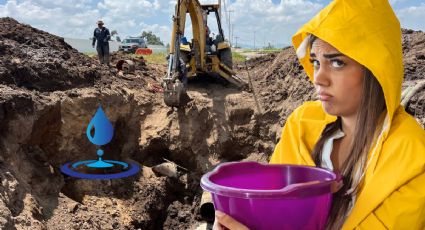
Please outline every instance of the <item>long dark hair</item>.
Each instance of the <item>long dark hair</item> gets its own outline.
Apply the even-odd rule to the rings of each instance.
[[[359,188],[361,187],[362,179],[365,172],[367,157],[372,145],[378,134],[376,130],[379,130],[382,123],[380,117],[386,109],[385,99],[382,88],[377,80],[370,70],[364,67],[364,77],[361,101],[353,137],[350,142],[349,153],[348,157],[341,167],[341,173],[343,177],[343,187],[333,196],[333,200],[327,225],[327,229],[340,229],[354,204],[354,200]],[[339,129],[341,129],[341,119],[339,116],[336,121],[331,123],[326,126],[314,148],[312,154],[315,163],[319,168],[322,164],[322,151],[324,143],[327,139]],[[309,43],[311,48],[317,37],[310,35]],[[347,190],[352,190],[348,195]]]

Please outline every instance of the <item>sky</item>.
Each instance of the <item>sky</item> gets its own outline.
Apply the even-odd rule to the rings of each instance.
[[[106,27],[111,30],[116,30],[121,38],[140,35],[142,31],[151,31],[158,36],[166,43],[171,39],[172,17],[177,0],[54,0],[0,0],[0,17],[11,17],[21,22],[62,37],[88,39],[92,36],[97,20],[103,20]],[[290,39],[297,29],[310,19],[331,1],[329,0],[222,0],[222,22],[225,36],[229,37],[229,19],[227,11],[230,11],[231,43],[249,47],[262,47],[270,44],[276,47],[280,47],[290,44]],[[425,0],[389,0],[401,23],[402,27],[417,30],[425,31]],[[217,35],[217,29],[214,24],[215,17],[209,16],[208,20],[212,32]],[[191,29],[189,20],[186,24],[187,37],[191,39]],[[203,3],[210,3],[216,2],[220,0],[199,0]]]

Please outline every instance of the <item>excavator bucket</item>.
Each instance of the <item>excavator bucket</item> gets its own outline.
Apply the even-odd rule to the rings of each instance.
[[[145,48],[138,48],[135,52],[136,55],[151,55],[153,51],[151,50],[153,49]]]

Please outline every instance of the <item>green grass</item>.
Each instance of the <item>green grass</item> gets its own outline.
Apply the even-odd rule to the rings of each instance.
[[[167,54],[166,52],[161,52],[157,53],[154,53],[150,55],[143,55],[143,57],[148,63],[159,64],[166,64],[167,62],[166,58]]]
[[[167,63],[166,58],[167,53],[163,52],[158,52],[160,53],[154,53],[150,55],[143,55],[143,57],[148,63],[161,64],[165,64]],[[96,57],[97,55],[97,53],[95,52],[84,52],[84,54],[90,57]],[[128,54],[132,57],[136,57],[136,55],[134,54]]]
[[[143,58],[148,62],[146,63],[161,64],[167,64],[167,60],[166,59],[167,53],[165,52],[160,52],[158,53],[154,53],[150,55],[143,55]],[[241,53],[237,52],[232,52],[232,60],[235,62],[242,62],[246,60],[245,56],[241,55]],[[94,57],[98,54],[95,52],[85,52],[84,54],[90,57]],[[132,58],[133,57],[137,56],[135,54],[131,54]],[[273,51],[268,51],[271,52]]]
[[[281,48],[266,48],[252,49],[246,48],[248,49],[243,49],[242,48],[241,53],[248,53],[255,52],[268,53],[279,52],[283,49]]]
[[[259,50],[249,49],[242,49],[241,53],[248,53],[252,52],[256,52]]]
[[[282,49],[280,48],[266,48],[268,49],[263,49],[259,50],[259,52],[266,53],[273,53],[282,51]]]
[[[97,56],[97,52],[85,52],[82,54],[88,55],[86,56],[92,57]]]
[[[232,52],[232,58],[233,62],[242,62],[246,60],[245,56],[242,55],[238,52]]]
[[[154,53],[151,55],[145,55],[143,56],[145,60],[149,63],[160,64],[166,64],[167,62],[166,57],[167,53],[163,52],[161,53]],[[237,52],[232,52],[232,60],[237,62],[241,62],[245,61],[245,57],[239,53]]]

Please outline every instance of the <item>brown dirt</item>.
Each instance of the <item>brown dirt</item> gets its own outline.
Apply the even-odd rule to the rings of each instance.
[[[418,82],[425,81],[425,33],[421,31],[415,31],[407,29],[403,29],[403,50],[405,73],[405,78],[403,84],[403,89],[418,84]],[[406,109],[406,111],[413,115],[425,129],[425,90],[424,88],[412,97]]]
[[[119,74],[115,68],[101,67],[95,58],[90,58],[71,48],[60,38],[19,23],[9,18],[0,18],[0,229],[194,229],[203,222],[199,214],[199,206],[201,191],[199,180],[202,174],[212,169],[216,164],[226,161],[250,160],[267,162],[279,137],[281,128],[290,112],[304,101],[315,97],[313,88],[298,63],[292,48],[285,48],[280,53],[270,54],[236,65],[237,73],[248,82],[251,77],[253,87],[248,91],[239,91],[212,80],[202,79],[191,81],[188,93],[192,100],[183,108],[172,109],[165,106],[157,89],[167,67],[132,59],[137,62],[135,74]],[[59,167],[66,162],[95,158],[96,147],[85,137],[85,129],[100,103],[115,129],[113,140],[103,148],[105,152],[104,158],[136,162],[142,166],[141,172],[134,177],[112,180],[80,180],[60,174]],[[406,85],[425,78],[422,70],[423,64],[420,52],[424,52],[424,33],[404,31],[405,43]],[[162,163],[168,159],[178,164],[177,177],[167,177],[152,171],[152,167]],[[419,107],[425,105],[424,89],[409,103],[408,110],[425,124],[424,113]],[[119,59],[131,59],[128,55],[114,53],[111,59],[114,65]]]
[[[6,85],[12,85],[28,89],[32,89],[43,92],[46,91],[65,90],[78,87],[84,87],[93,86],[96,79],[100,78],[100,68],[95,65],[88,57],[79,55],[77,50],[73,49],[71,46],[64,42],[64,39],[25,25],[20,24],[12,18],[3,18],[0,22],[0,83]]]

